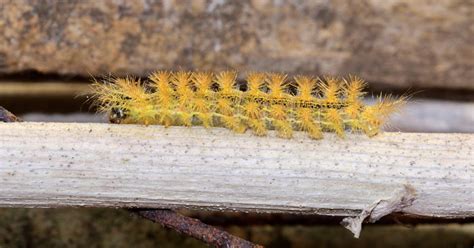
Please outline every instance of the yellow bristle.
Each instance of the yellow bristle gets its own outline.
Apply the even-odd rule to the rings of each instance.
[[[209,112],[209,108],[210,104],[208,100],[204,98],[194,98],[192,104],[192,111],[195,112],[200,112],[204,113]]]
[[[173,74],[172,83],[174,84],[176,93],[176,100],[181,111],[189,111],[190,105],[192,102],[193,97],[194,99],[194,93],[191,89],[190,86],[191,72],[180,71]]]
[[[234,94],[236,89],[236,83],[237,73],[233,71],[226,71],[219,73],[216,77],[216,81],[219,87],[221,93],[226,94]]]
[[[326,125],[329,130],[333,131],[340,137],[344,137],[344,127],[343,120],[339,112],[335,109],[329,109],[325,112],[324,117],[325,122],[326,120]]]
[[[337,103],[339,100],[340,86],[340,82],[337,78],[331,77],[326,77],[324,81],[320,80],[320,84],[322,89],[322,94],[323,98],[326,103]]]
[[[373,106],[377,109],[378,115],[385,119],[386,118],[390,115],[399,111],[404,104],[405,106],[408,96],[403,96],[399,98],[395,98],[390,95],[385,95],[387,96],[380,95],[378,98],[377,103]]]
[[[349,80],[345,80],[344,88],[343,86],[344,95],[347,101],[350,102],[357,102],[361,100],[364,95],[366,95],[366,92],[362,91],[364,90],[366,86],[366,82],[364,82],[361,78],[354,76],[349,76]]]
[[[167,71],[157,71],[149,76],[148,78],[151,82],[151,87],[155,89],[155,92],[151,95],[160,110],[158,113],[157,120],[156,120],[160,125],[168,126],[172,125],[173,121],[173,114],[171,110],[174,103],[175,102],[173,96],[174,90],[170,87],[172,74]]]
[[[249,118],[254,119],[258,119],[262,118],[262,112],[261,108],[258,103],[254,102],[247,102],[243,107],[243,111],[245,115]]]
[[[224,126],[236,132],[244,132],[246,128],[242,126],[240,119],[233,117],[239,113],[237,107],[241,104],[240,101],[241,91],[237,90],[237,84],[236,80],[237,76],[237,73],[233,71],[225,71],[220,73],[216,77],[216,82],[218,85],[219,90],[217,95],[216,108],[218,114],[221,114],[220,119]]]
[[[94,96],[93,100],[95,105],[99,106],[99,111],[105,112],[109,112],[111,110],[110,108],[121,104],[119,100],[119,95],[117,94],[117,90],[118,86],[108,81],[105,81],[102,83],[94,79],[94,81],[91,88],[92,92],[94,92]]]
[[[284,120],[274,120],[273,123],[279,137],[286,138],[291,138],[293,135],[293,131],[292,127],[290,123]]]
[[[299,100],[308,101],[313,99],[314,97],[314,92],[316,88],[316,79],[306,76],[295,76],[294,79],[296,83],[296,86],[298,90],[297,97]]]
[[[263,99],[267,99],[265,92],[264,94],[265,78],[265,74],[257,72],[250,72],[247,76],[247,90],[245,94],[248,98],[242,104],[241,110],[243,114],[247,119],[246,123],[256,136],[262,136],[267,134],[267,128],[264,121],[262,119],[264,115],[263,110],[262,104],[257,100]]]
[[[141,122],[147,125],[153,123],[157,113],[156,109],[153,106],[150,95],[145,90],[142,86],[140,81],[134,80],[130,78],[126,78],[122,79],[116,79],[115,82],[120,89],[125,99],[122,103],[122,107],[127,111],[129,116],[132,121]]]
[[[215,108],[214,103],[210,96],[214,93],[211,88],[213,81],[213,74],[206,72],[196,72],[192,74],[192,81],[196,89],[196,94],[192,103],[191,103],[193,111],[197,112],[196,117],[201,121],[203,126],[207,128],[213,126],[211,111]]]
[[[400,110],[402,106],[406,103],[407,96],[403,96],[397,99],[394,98],[389,95],[385,96],[380,95],[374,105],[365,107],[365,110],[361,114],[361,120],[364,132],[369,136],[373,136],[379,133],[383,125],[387,120],[391,114],[395,113]]]
[[[250,95],[259,95],[261,92],[265,83],[265,75],[264,73],[252,72],[247,75],[247,93]]]
[[[133,99],[137,99],[148,98],[146,97],[144,88],[141,86],[140,81],[137,81],[130,78],[119,78],[114,81],[114,82],[118,87],[121,94],[125,95],[123,96],[129,97]]]
[[[274,104],[276,105],[272,105],[269,110],[270,116],[272,118],[278,120],[285,120],[287,115],[287,108],[285,108],[285,106]]]
[[[170,82],[171,84],[171,79],[172,75],[171,72],[165,71],[158,71],[153,73],[148,77],[151,82],[151,86],[157,90],[158,91],[170,91],[171,89],[169,86]]]
[[[246,102],[243,106],[243,113],[248,119],[247,121],[249,126],[253,131],[256,135],[261,136],[265,134],[266,134],[266,127],[264,122],[262,119],[263,115],[263,111],[261,106],[258,102],[248,101],[250,102]]]
[[[345,108],[344,107],[343,113],[347,119],[348,124],[354,132],[355,131],[359,130],[362,128],[362,124],[359,120],[360,115],[363,109],[361,104],[360,104],[356,102],[349,102]]]
[[[363,96],[367,93],[363,91],[366,86],[366,84],[363,80],[359,78],[354,76],[350,76],[348,80],[345,80],[345,83],[343,87],[343,94],[345,98],[346,105],[347,105],[344,109],[344,113],[347,117],[348,124],[353,131],[362,130],[364,129],[363,123],[359,119],[360,114],[363,110],[364,105],[362,101]]]
[[[300,130],[303,131],[308,132],[309,136],[314,139],[320,139],[323,137],[321,127],[317,124],[314,121],[314,117],[311,109],[305,108],[300,108],[296,110],[296,114],[299,121],[300,119]]]
[[[248,122],[248,126],[252,129],[253,133],[258,136],[265,136],[267,133],[267,128],[265,124],[262,120],[256,119],[250,119],[246,122]]]
[[[192,104],[193,112],[197,112],[197,116],[202,122],[203,126],[208,127],[212,126],[211,125],[211,115],[209,114],[210,110],[210,103],[207,99],[203,98],[195,98]]]
[[[234,131],[234,132],[241,133],[245,132],[246,128],[242,123],[240,119],[236,117],[230,116],[223,116],[222,115],[221,120],[226,128],[227,128]]]
[[[288,138],[292,136],[292,128],[290,123],[288,122],[287,117],[287,111],[288,109],[284,106],[275,104],[270,106],[269,111],[270,118],[273,119],[272,122],[280,137]]]
[[[365,110],[361,113],[360,118],[361,125],[363,132],[369,136],[373,136],[379,133],[380,129],[382,123],[380,122],[382,121],[378,113],[377,112],[377,107],[375,106],[369,106],[364,109]]]
[[[151,82],[151,86],[155,89],[155,93],[158,99],[160,105],[161,104],[170,104],[172,100],[173,90],[170,86],[171,80],[171,73],[166,71],[160,71],[152,74],[149,78]]]
[[[279,73],[269,73],[267,83],[268,81],[269,95],[270,97],[277,98],[282,98],[288,95],[286,93],[286,88],[288,84],[286,81],[287,75]]]
[[[292,137],[292,127],[287,118],[288,112],[290,109],[286,106],[291,99],[289,94],[286,93],[287,88],[288,84],[286,80],[287,75],[279,73],[269,73],[267,79],[269,92],[268,97],[272,100],[276,101],[271,101],[267,110],[270,118],[272,119],[272,125],[274,126],[280,137],[288,138]],[[284,102],[284,105],[281,105],[281,102]]]
[[[213,81],[213,75],[212,73],[204,72],[195,72],[197,73],[193,73],[193,77],[192,80],[196,88],[196,91],[198,94],[208,96],[211,92],[211,88]]]
[[[172,81],[176,87],[177,92],[178,91],[181,89],[189,89],[192,73],[191,72],[183,71],[179,71],[174,73],[173,74]]]
[[[234,109],[233,109],[231,101],[229,99],[221,98],[216,101],[216,112],[220,114],[229,116],[233,114]]]

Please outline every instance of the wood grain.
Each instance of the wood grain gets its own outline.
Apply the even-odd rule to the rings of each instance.
[[[474,217],[474,134],[385,133],[374,138],[351,134],[344,141],[328,133],[323,140],[307,139],[304,133],[297,133],[294,139],[288,140],[275,137],[273,133],[268,137],[256,137],[251,134],[235,134],[220,128],[206,129],[199,127],[194,128],[127,125],[63,123],[27,123],[0,123],[0,207],[61,207],[66,206],[115,207],[191,208],[261,212],[285,212],[348,216],[355,216],[368,206],[381,199],[388,199],[407,184],[416,190],[416,198],[412,205],[405,208],[401,212],[425,216],[454,217]]]

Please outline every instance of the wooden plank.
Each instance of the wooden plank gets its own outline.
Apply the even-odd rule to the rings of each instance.
[[[191,208],[245,211],[309,213],[327,215],[354,216],[379,201],[394,199],[406,186],[415,190],[414,202],[398,211],[425,216],[454,217],[474,217],[474,134],[462,134],[385,133],[374,138],[350,134],[344,141],[328,133],[323,140],[307,139],[304,133],[297,133],[294,139],[288,140],[275,137],[273,133],[268,137],[256,137],[249,133],[235,134],[220,128],[206,129],[199,127],[194,128],[128,125],[61,123],[0,123],[0,207],[61,207],[65,206],[116,207]]]

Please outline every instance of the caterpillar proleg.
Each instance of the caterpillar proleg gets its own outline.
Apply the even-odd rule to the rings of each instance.
[[[332,77],[316,78],[309,76],[296,76],[290,79],[285,74],[252,72],[248,74],[244,83],[238,83],[236,71],[224,71],[219,73],[178,71],[157,71],[149,76],[144,82],[131,78],[115,78],[93,83],[94,99],[100,111],[108,113],[111,121],[117,123],[128,123],[149,125],[180,126],[200,125],[206,127],[224,127],[240,134],[250,129],[256,136],[265,136],[268,130],[276,130],[278,135],[283,138],[291,138],[294,131],[304,131],[313,139],[323,139],[323,132],[333,132],[342,137],[348,132],[362,132],[369,136],[373,136],[379,133],[383,125],[391,114],[399,110],[406,101],[406,97],[378,96],[374,105],[367,105],[362,101],[365,94],[364,90],[366,83],[358,77],[338,78]]]

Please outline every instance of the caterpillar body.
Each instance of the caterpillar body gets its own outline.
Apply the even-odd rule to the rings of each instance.
[[[270,130],[276,130],[279,137],[291,138],[294,131],[305,131],[312,139],[321,139],[325,131],[334,132],[342,138],[346,132],[362,132],[369,136],[376,135],[391,113],[396,112],[406,102],[406,97],[395,98],[390,96],[379,96],[373,105],[366,105],[362,100],[366,84],[362,79],[352,76],[345,78],[326,77],[321,79],[308,76],[296,76],[290,81],[286,74],[253,72],[248,74],[244,83],[238,83],[236,71],[225,71],[214,74],[210,72],[158,71],[151,74],[145,82],[131,78],[115,78],[93,83],[94,99],[100,111],[109,113],[111,122],[171,126],[175,125],[184,126],[201,125],[205,127],[225,127],[239,133],[251,130],[255,135],[264,136]]]

